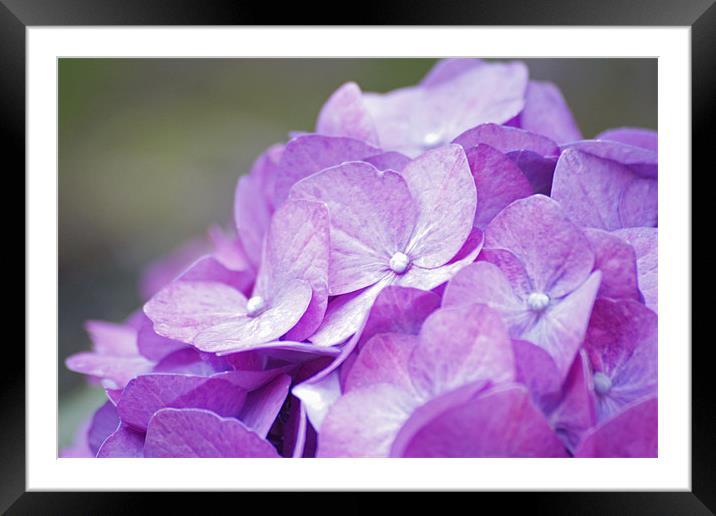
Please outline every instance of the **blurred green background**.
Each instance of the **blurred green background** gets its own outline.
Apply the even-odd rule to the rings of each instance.
[[[434,63],[435,59],[63,59],[59,60],[59,438],[61,447],[69,442],[78,423],[104,401],[103,391],[88,386],[81,376],[65,370],[63,361],[68,355],[90,347],[82,327],[86,319],[122,320],[141,303],[136,284],[144,265],[194,236],[203,234],[211,223],[230,223],[234,188],[238,176],[246,172],[255,158],[267,145],[286,140],[289,130],[311,131],[322,103],[342,83],[352,79],[369,91],[384,91],[416,83]],[[554,81],[562,90],[586,138],[606,128],[622,126],[657,127],[657,61],[653,59],[527,59],[531,78]]]

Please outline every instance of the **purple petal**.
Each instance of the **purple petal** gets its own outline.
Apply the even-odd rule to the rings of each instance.
[[[155,458],[176,457],[231,458],[229,457],[252,458],[260,457],[269,458],[279,457],[274,447],[238,420],[230,418],[223,418],[207,410],[195,409],[164,409],[157,412],[151,420],[148,427],[145,448],[145,456]]]
[[[201,353],[194,348],[190,347],[185,347],[167,355],[159,361],[153,369],[153,372],[160,373],[173,373],[188,374],[198,376],[208,376],[221,371],[216,369],[210,361],[203,358]]]
[[[150,298],[173,280],[181,273],[193,262],[201,256],[206,254],[211,250],[205,238],[195,238],[185,243],[178,248],[172,251],[167,255],[156,260],[146,267],[140,279],[140,291],[142,299],[146,300]]]
[[[577,141],[563,146],[563,150],[568,149],[577,150],[601,158],[617,162],[625,166],[633,172],[640,176],[647,178],[656,178],[658,174],[658,160],[656,151],[637,146],[617,142],[595,139],[597,140],[587,140]]]
[[[244,293],[248,291],[252,285],[254,280],[254,273],[248,270],[232,270],[228,268],[216,258],[212,256],[204,256],[189,266],[189,268],[176,279],[180,281],[204,281],[221,283],[232,287]]]
[[[585,234],[592,244],[595,254],[595,262],[594,269],[602,272],[602,280],[597,297],[604,297],[616,299],[632,299],[642,301],[638,286],[636,254],[633,247],[620,238],[607,232],[596,229],[586,229]]]
[[[332,136],[346,136],[377,145],[378,138],[373,120],[364,103],[362,92],[357,84],[348,82],[335,91],[324,105],[319,114],[316,126],[316,133]]]
[[[291,197],[322,201],[328,206],[331,224],[331,262],[329,274],[329,291],[331,295],[346,293],[374,284],[390,271],[389,261],[396,252],[405,252],[418,216],[416,207],[407,184],[400,174],[390,171],[380,172],[368,163],[353,162],[322,171],[299,182],[292,189]]]
[[[512,343],[515,360],[515,381],[524,384],[528,389],[534,402],[543,410],[549,406],[549,402],[558,394],[561,388],[562,379],[552,358],[545,350],[528,341],[513,339]]]
[[[379,170],[387,170],[402,171],[411,160],[406,156],[397,152],[392,151],[364,158],[363,160],[371,164]]]
[[[589,242],[583,233],[567,218],[557,202],[543,195],[536,195],[514,202],[494,218],[485,231],[485,247],[507,249],[521,261],[532,283],[533,291],[544,293],[552,297],[559,297],[565,295],[583,283],[593,268],[594,256]]]
[[[347,392],[380,383],[388,383],[409,392],[414,390],[408,365],[410,357],[418,344],[419,340],[415,335],[392,333],[382,333],[374,336],[363,346],[347,377],[345,384],[345,391]]]
[[[100,447],[97,453],[97,458],[140,458],[144,457],[144,448],[145,438],[144,434],[133,430],[125,425],[120,425],[118,429],[105,440]]]
[[[636,254],[638,281],[639,288],[643,296],[646,306],[656,312],[658,308],[658,228],[624,228],[613,233],[633,246]]]
[[[630,226],[655,226],[657,219],[657,202],[656,179],[649,179],[638,176],[625,166],[611,160],[607,160],[572,149],[567,149],[562,154],[556,166],[552,191],[552,197],[561,203],[565,211],[573,221],[582,226],[593,227],[610,231]]]
[[[567,104],[558,87],[551,82],[530,81],[527,88],[525,106],[520,115],[520,127],[529,131],[543,135],[558,143],[570,142],[581,139],[581,133]]]
[[[600,421],[615,414],[625,406],[634,401],[657,394],[657,315],[642,304],[629,300],[614,301],[600,298],[595,304],[584,345],[594,372],[594,385],[597,402],[597,411]]]
[[[596,136],[595,139],[600,140],[606,140],[619,142],[654,151],[658,151],[658,137],[657,132],[648,129],[623,127],[604,131]]]
[[[465,306],[442,308],[434,312],[425,320],[419,336],[420,342],[411,356],[408,368],[415,388],[425,396],[433,396],[480,380],[497,384],[498,383],[514,380],[514,359],[511,342],[504,324],[498,313],[484,305],[465,305]]]
[[[564,382],[561,398],[556,406],[549,414],[549,419],[554,429],[562,439],[571,452],[575,449],[588,431],[596,424],[596,418],[591,375],[587,357],[585,353],[581,350],[574,361]]]
[[[87,439],[92,456],[96,456],[100,447],[110,434],[114,433],[118,428],[120,421],[115,406],[111,401],[106,401],[94,414],[87,432]]]
[[[399,333],[411,335],[417,335],[425,319],[440,306],[440,297],[432,292],[407,287],[395,286],[388,286],[380,292],[370,310],[369,316],[360,336],[358,347],[362,347],[369,339],[380,333]]]
[[[474,219],[474,226],[484,229],[495,216],[504,208],[515,200],[526,197],[532,194],[532,188],[529,182],[522,172],[513,161],[499,151],[487,145],[479,144],[467,152],[468,161],[475,183],[477,195],[477,206]]]
[[[117,412],[124,423],[137,430],[145,431],[152,416],[157,410],[164,408],[198,408],[207,409],[223,416],[238,416],[246,398],[246,391],[231,380],[234,373],[229,372],[207,377],[171,374],[155,374],[141,375],[129,382],[117,406]]]
[[[265,438],[278,415],[288,395],[291,377],[287,375],[281,375],[267,385],[248,394],[243,407],[238,418],[250,429],[257,433],[260,437]]]
[[[446,263],[459,251],[470,233],[475,215],[476,203],[475,183],[472,178],[466,155],[461,147],[453,144],[441,148],[426,152],[406,166],[402,173],[418,208],[418,217],[413,234],[406,252],[412,259],[415,265],[426,268],[437,267]]]
[[[384,154],[382,150],[359,139],[310,134],[295,138],[287,144],[279,166],[276,184],[276,198],[280,202],[286,199],[292,186],[299,181],[325,169],[337,166],[345,162],[362,161],[369,157]]]
[[[137,347],[140,353],[147,358],[153,361],[159,361],[166,357],[170,354],[187,346],[186,344],[169,338],[158,335],[154,330],[152,321],[142,312],[143,322],[137,334]]]
[[[658,402],[655,397],[636,403],[614,417],[605,421],[591,431],[575,452],[575,457],[658,457]]]
[[[434,414],[432,419],[407,438],[400,435],[391,454],[406,457],[567,457],[566,451],[542,414],[531,402],[527,390],[521,386],[505,386],[479,395]]]
[[[461,145],[466,151],[480,144],[485,144],[505,154],[512,152],[531,152],[541,156],[558,156],[560,152],[559,146],[552,140],[542,135],[518,128],[494,124],[483,124],[465,131],[452,142]]]
[[[214,319],[213,324],[204,328],[196,334],[193,340],[193,344],[202,351],[218,353],[227,353],[251,349],[277,339],[295,326],[305,312],[312,299],[312,291],[307,282],[296,280],[286,284],[283,288],[276,292],[273,297],[266,300],[267,308],[262,312],[252,317],[238,311],[227,317],[225,311],[222,315],[222,320]]]

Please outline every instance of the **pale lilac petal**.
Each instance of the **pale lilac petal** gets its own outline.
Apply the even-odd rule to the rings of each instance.
[[[466,130],[482,123],[504,123],[516,116],[523,109],[527,77],[526,67],[521,63],[491,63],[473,67],[458,74],[451,74],[450,80],[441,80],[425,86],[398,89],[382,95],[366,93],[362,98],[375,123],[378,133],[380,145],[388,150],[397,150],[413,157],[426,149],[447,143]]]
[[[232,270],[228,268],[215,257],[211,256],[204,256],[189,266],[185,272],[178,276],[177,281],[200,282],[200,281],[215,282],[221,283],[232,287],[243,293],[247,293],[253,284],[254,280],[254,273],[249,270]]]
[[[624,127],[622,128],[610,129],[602,132],[594,138],[598,140],[606,140],[619,142],[635,146],[654,151],[658,151],[658,136],[657,132],[649,129]]]
[[[143,433],[135,431],[125,425],[120,425],[118,429],[104,440],[97,453],[97,458],[140,458],[144,457],[144,447],[145,437]]]
[[[449,282],[443,297],[443,306],[459,306],[480,303],[487,305],[498,311],[512,333],[518,333],[527,323],[525,302],[515,294],[511,285],[502,270],[492,263],[480,261],[467,266],[457,273]]]
[[[234,213],[236,228],[243,247],[250,262],[257,268],[260,262],[263,240],[268,228],[272,213],[272,209],[261,192],[259,180],[256,176],[246,175],[239,178],[235,192]]]
[[[446,409],[418,430],[398,448],[393,450],[396,456],[411,457],[567,457],[566,451],[543,415],[531,402],[527,390],[521,386],[506,386],[476,396],[469,400]]]
[[[485,64],[485,62],[479,59],[469,58],[450,58],[439,60],[431,69],[420,82],[421,86],[428,87],[434,86],[453,79],[463,73],[470,70],[475,67]]]
[[[484,305],[467,305],[442,308],[434,312],[425,320],[419,336],[420,342],[410,357],[409,366],[410,375],[415,388],[424,395],[430,397],[480,380],[496,384],[513,380],[515,372],[512,345],[505,326],[498,313]]]
[[[341,389],[339,384],[337,371],[316,380],[312,379],[295,386],[291,391],[293,395],[300,399],[313,428],[319,432],[324,419],[330,408],[341,396]]]
[[[529,294],[533,292],[532,282],[528,275],[524,265],[513,253],[505,249],[483,249],[478,257],[478,262],[488,262],[498,267],[512,286],[513,292],[524,301],[528,298]]]
[[[658,457],[658,402],[656,398],[651,398],[644,401],[636,403],[614,417],[605,421],[591,431],[585,438],[575,453],[575,457]]]
[[[582,226],[593,227],[610,231],[627,227],[627,223],[632,226],[655,226],[657,218],[656,193],[656,180],[638,176],[625,166],[615,161],[604,159],[572,149],[567,149],[562,154],[556,166],[552,191],[552,197],[561,203],[565,211],[573,221]]]
[[[251,318],[245,313],[237,312],[228,316],[224,312],[221,319],[215,318],[211,326],[207,326],[193,336],[193,344],[199,349],[206,352],[227,353],[249,349],[277,339],[295,326],[305,312],[312,298],[312,290],[307,282],[296,280],[286,284],[283,288],[275,293],[273,297],[266,300],[267,306],[266,310]]]
[[[461,269],[474,262],[480,252],[481,252],[484,240],[484,235],[482,231],[477,228],[473,228],[460,251],[447,264],[434,268],[424,268],[417,266],[411,266],[406,273],[402,275],[394,276],[392,280],[394,284],[399,286],[415,288],[423,290],[432,290],[444,284],[454,276]]]
[[[335,91],[321,109],[316,126],[316,133],[332,136],[346,136],[377,145],[378,138],[373,120],[364,103],[362,92],[357,84],[348,82]]]
[[[67,358],[65,362],[67,368],[73,371],[102,379],[107,381],[107,387],[116,389],[124,387],[133,377],[151,370],[153,363],[141,356],[104,355],[88,352],[81,352]]]
[[[139,289],[143,300],[147,300],[172,281],[192,263],[201,256],[210,252],[210,246],[205,238],[195,238],[188,241],[164,256],[154,261],[147,266],[141,276]]]
[[[217,225],[212,225],[207,232],[214,247],[214,251],[212,255],[219,263],[229,270],[234,271],[249,271],[256,266],[250,262],[248,257],[241,241],[237,236],[231,234],[227,234],[221,226]]]
[[[387,457],[395,437],[416,406],[416,401],[399,388],[389,384],[378,384],[365,388],[356,390],[346,394],[333,404],[322,423],[318,444],[317,457]]]
[[[583,284],[571,293],[548,307],[537,318],[535,324],[522,333],[519,337],[532,342],[546,350],[553,358],[561,375],[565,377],[584,338],[592,308],[601,280],[601,275],[600,271],[594,271]]]
[[[96,456],[100,447],[110,434],[114,433],[118,428],[120,421],[115,406],[111,401],[106,401],[94,414],[86,434],[88,443],[92,456]]]
[[[214,282],[199,282],[180,281],[172,283],[163,289],[145,304],[144,309],[147,316],[153,321],[155,333],[163,336],[191,344],[195,336],[203,330],[211,327],[233,317],[242,317],[246,312],[246,297],[239,291],[229,286]]]
[[[145,456],[154,458],[175,457],[187,457],[220,458],[224,457],[257,458],[255,457],[272,458],[279,457],[274,447],[237,419],[221,417],[207,410],[195,409],[164,409],[157,412],[151,420],[147,432],[145,447]]]
[[[249,393],[241,410],[239,418],[249,428],[255,432],[261,437],[265,438],[278,415],[288,395],[291,377],[287,375],[281,375],[263,387],[254,391]]]
[[[522,172],[513,161],[499,151],[487,145],[479,144],[467,151],[468,162],[475,182],[477,197],[477,202],[474,222],[474,226],[484,229],[499,212],[513,201],[529,196],[533,193],[530,183]]]
[[[364,158],[362,160],[371,164],[379,170],[387,170],[402,171],[411,160],[406,156],[397,152],[392,151]]]
[[[362,161],[370,157],[379,155],[384,153],[384,151],[361,140],[347,137],[326,136],[310,134],[296,137],[287,144],[279,165],[276,183],[276,193],[277,201],[281,202],[286,199],[292,186],[299,181],[325,169],[337,166],[345,162]]]
[[[658,174],[658,159],[656,151],[637,146],[611,141],[605,141],[598,139],[593,140],[584,140],[573,142],[567,145],[563,146],[563,150],[568,149],[576,150],[608,160],[615,161],[625,166],[638,175],[648,178],[656,178]]]
[[[85,323],[85,329],[89,335],[92,342],[93,351],[97,353],[119,356],[136,356],[137,352],[137,330],[130,326],[123,324],[118,324],[102,321],[96,321],[92,320]]]
[[[352,366],[345,383],[345,391],[347,392],[380,383],[389,383],[401,388],[409,393],[414,390],[408,365],[410,357],[419,342],[418,336],[408,334],[390,333],[381,333],[374,336],[364,345]]]
[[[522,262],[532,283],[534,291],[547,294],[552,297],[560,297],[570,292],[584,281],[592,270],[594,262],[594,255],[589,242],[581,230],[569,220],[557,202],[542,195],[535,195],[514,202],[492,220],[485,232],[485,247],[507,249]]]
[[[530,81],[527,88],[525,106],[520,115],[520,127],[529,131],[543,135],[558,143],[574,141],[582,138],[581,133],[567,104],[558,87],[550,82]]]
[[[658,308],[658,228],[626,228],[613,232],[618,236],[633,246],[636,253],[638,281],[639,288],[643,296],[646,306],[656,312]]]
[[[308,306],[301,315],[299,322],[288,331],[287,338],[300,341],[311,335],[321,323],[326,309],[328,296],[329,240],[329,216],[326,206],[322,203],[300,200],[286,202],[274,215],[266,242],[264,254],[254,293],[269,299],[274,294],[273,290],[295,280],[307,281],[312,290],[312,295]]]
[[[177,373],[194,375],[199,376],[208,376],[221,371],[216,370],[210,361],[202,358],[202,354],[192,347],[186,347],[175,351],[167,355],[156,364],[152,372],[161,373]]]
[[[329,292],[333,295],[351,292],[375,283],[388,273],[390,259],[397,252],[405,252],[418,216],[416,206],[406,182],[400,174],[390,171],[381,172],[368,163],[351,162],[320,172],[297,183],[291,191],[292,198],[300,198],[322,201],[328,206],[331,228],[331,263],[329,273]]]
[[[459,251],[470,233],[475,214],[476,202],[475,183],[472,178],[466,155],[459,145],[449,145],[425,153],[407,165],[402,174],[418,207],[418,217],[406,254],[411,257],[415,265],[426,268],[433,268],[445,264]]]
[[[597,297],[604,297],[616,299],[633,299],[641,302],[641,296],[639,292],[638,283],[636,255],[633,247],[620,238],[605,231],[596,229],[585,229],[585,234],[592,244],[595,254],[595,262],[594,269],[602,272],[602,280]]]
[[[210,410],[222,416],[238,416],[246,398],[246,391],[232,381],[232,371],[208,377],[174,374],[151,374],[138,376],[126,386],[117,406],[117,412],[124,423],[139,431],[145,431],[152,416],[157,410],[164,408],[200,408]]]

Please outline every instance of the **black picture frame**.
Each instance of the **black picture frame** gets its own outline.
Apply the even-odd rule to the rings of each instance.
[[[633,0],[593,2],[572,0],[546,1],[499,0],[463,2],[365,1],[347,17],[325,20],[307,11],[305,4],[275,6],[258,2],[190,0],[0,0],[0,115],[6,179],[18,179],[24,192],[25,146],[25,29],[32,26],[95,25],[273,25],[292,24],[451,25],[551,25],[690,26],[692,39],[692,146],[693,168],[707,167],[711,120],[716,119],[716,5],[713,0]],[[714,514],[716,510],[716,465],[714,443],[716,439],[716,413],[711,380],[713,367],[707,356],[710,342],[694,340],[692,347],[692,490],[688,492],[490,493],[453,494],[449,496],[480,497],[479,505],[488,501],[499,504],[500,510],[521,507],[538,514]],[[4,362],[0,391],[0,511],[10,514],[125,514],[149,506],[146,497],[155,497],[167,512],[174,506],[188,510],[187,498],[184,494],[62,493],[26,493],[25,483],[25,354],[17,339],[7,340],[3,354]],[[339,504],[342,511],[365,513],[376,505],[375,494],[353,494]],[[282,503],[292,511],[306,502],[294,500],[296,495],[271,495],[271,512],[277,512]],[[257,495],[206,493],[213,502],[235,503],[240,496],[243,504]],[[409,499],[424,510],[434,503],[418,492]],[[340,11],[323,8],[324,13]],[[692,215],[694,221],[706,219]]]

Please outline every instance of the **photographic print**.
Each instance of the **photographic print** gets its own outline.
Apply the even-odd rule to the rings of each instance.
[[[59,456],[76,457],[446,457],[657,457],[658,200],[657,59],[76,59],[59,59]]]

